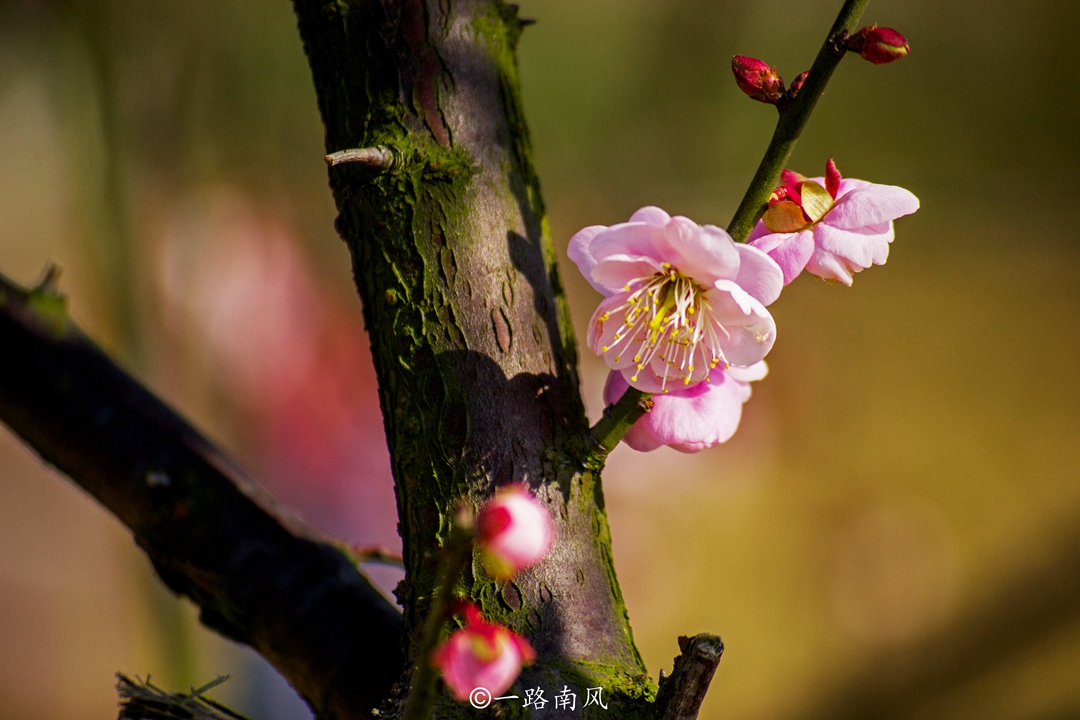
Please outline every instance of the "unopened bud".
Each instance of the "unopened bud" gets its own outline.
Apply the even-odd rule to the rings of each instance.
[[[876,64],[886,64],[910,54],[910,47],[905,37],[895,30],[890,28],[880,28],[875,25],[863,28],[846,39],[845,48],[851,51],[856,52],[864,59]]]
[[[775,104],[783,97],[785,92],[783,80],[774,68],[763,61],[745,56],[735,55],[732,62],[732,70],[739,88],[751,98],[767,104]]]
[[[795,98],[805,82],[809,74],[809,69],[796,77],[791,83],[788,94],[793,99]]]

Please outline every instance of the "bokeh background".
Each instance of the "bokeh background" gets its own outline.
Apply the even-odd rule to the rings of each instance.
[[[908,187],[922,199],[921,212],[900,222],[889,263],[857,275],[853,289],[799,278],[773,307],[780,337],[736,436],[723,447],[699,454],[614,452],[604,479],[618,568],[639,645],[653,675],[670,666],[678,635],[719,631],[728,647],[701,716],[708,719],[947,718],[1080,718],[1080,222],[1077,218],[1080,101],[1075,90],[1080,4],[1063,0],[872,0],[864,20],[901,29],[912,42],[912,56],[886,68],[849,58],[840,67],[793,158],[792,168],[816,176],[832,156],[846,175]],[[76,319],[129,369],[257,472],[275,493],[321,527],[351,542],[397,548],[391,480],[368,351],[344,245],[335,237],[315,94],[286,0],[1,0],[0,5],[0,271],[27,285],[55,261]],[[723,226],[729,220],[772,132],[776,112],[739,94],[728,70],[733,53],[766,58],[789,79],[807,68],[840,3],[836,0],[793,3],[686,0],[522,0],[522,15],[539,19],[522,37],[520,60],[528,118],[557,246],[583,225],[619,222],[645,203]],[[114,671],[145,675],[174,690],[232,673],[216,696],[261,720],[310,717],[289,689],[257,656],[200,628],[193,607],[164,591],[120,524],[5,432],[0,432],[0,718],[67,720],[115,717]],[[562,266],[580,338],[597,297],[567,261]],[[590,411],[597,416],[605,368],[589,355],[581,365]],[[398,580],[393,569],[371,568],[386,589]]]

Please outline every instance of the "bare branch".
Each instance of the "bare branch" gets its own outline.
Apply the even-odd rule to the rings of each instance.
[[[324,719],[370,717],[370,711],[388,695],[403,667],[400,615],[333,543],[301,523],[266,492],[240,466],[111,361],[69,320],[64,301],[50,282],[29,293],[0,276],[0,419],[43,458],[86,490],[129,527],[167,586],[199,604],[204,625],[252,647],[269,660]]]
[[[668,677],[661,677],[655,707],[657,720],[696,720],[698,714],[724,649],[721,639],[716,635],[703,634],[689,637],[679,637],[681,655],[675,659],[672,674]]]

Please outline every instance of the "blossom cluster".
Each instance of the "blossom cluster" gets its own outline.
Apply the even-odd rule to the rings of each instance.
[[[432,666],[438,669],[455,699],[466,702],[474,688],[482,687],[496,694],[502,693],[517,679],[522,667],[535,659],[535,652],[527,640],[506,626],[486,620],[477,606],[467,601],[456,601],[451,608],[452,613],[464,617],[464,625],[433,650],[430,659]],[[550,513],[523,484],[515,483],[498,488],[494,496],[480,510],[476,518],[476,546],[486,571],[497,580],[508,581],[523,570],[540,562],[550,550],[554,535]]]
[[[824,177],[810,178],[785,170],[764,214],[746,243],[735,243],[724,229],[673,216],[656,207],[642,207],[623,224],[586,227],[571,238],[567,253],[593,287],[605,296],[588,322],[587,345],[610,367],[604,402],[615,403],[629,387],[654,394],[652,407],[622,439],[635,450],[650,451],[665,445],[684,452],[696,452],[729,440],[739,425],[743,405],[751,396],[750,383],[764,378],[768,371],[764,358],[776,340],[776,324],[768,308],[784,287],[804,271],[851,286],[853,273],[886,261],[894,233],[893,220],[918,210],[918,198],[903,188],[843,178],[831,158]]]

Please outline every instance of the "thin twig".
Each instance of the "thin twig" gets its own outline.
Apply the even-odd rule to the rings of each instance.
[[[394,163],[394,156],[391,150],[381,146],[376,147],[349,149],[335,152],[325,156],[326,164],[333,166],[345,163],[358,163],[377,170],[384,171],[391,169]]]
[[[149,677],[144,681],[137,677],[133,680],[117,672],[117,691],[121,699],[118,720],[248,720],[243,716],[208,698],[203,697],[204,693],[228,680],[229,676],[221,676],[207,684],[186,694],[166,692],[151,683]]]
[[[767,208],[768,201],[812,112],[845,51],[834,42],[841,33],[853,31],[869,0],[847,0],[841,10],[816,58],[802,87],[792,102],[782,110],[769,146],[728,228],[728,232],[736,242],[744,242]]]

